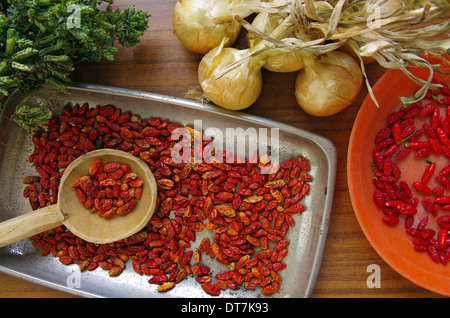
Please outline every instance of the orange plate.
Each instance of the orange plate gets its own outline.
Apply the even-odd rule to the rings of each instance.
[[[434,263],[427,253],[419,253],[414,251],[411,238],[404,229],[404,223],[400,222],[396,227],[386,225],[381,221],[383,214],[374,202],[373,195],[375,188],[372,181],[373,174],[371,170],[372,152],[375,146],[374,141],[375,135],[384,127],[386,118],[392,111],[399,109],[400,104],[399,96],[412,96],[419,86],[411,80],[399,70],[388,70],[373,87],[374,93],[381,108],[376,107],[368,94],[360,109],[354,124],[349,145],[347,165],[349,190],[354,210],[359,223],[366,237],[377,252],[384,260],[388,264],[400,274],[417,285],[439,294],[450,296],[450,263],[446,266]],[[424,79],[428,78],[429,72],[422,69],[413,69],[412,71],[415,75]],[[436,73],[434,78],[441,82],[450,83],[450,76]]]

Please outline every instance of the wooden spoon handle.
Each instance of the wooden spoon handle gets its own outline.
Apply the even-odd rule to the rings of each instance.
[[[17,217],[16,217],[0,223],[0,247],[16,242],[31,236],[54,228],[62,224],[63,216],[57,207],[57,203],[34,211]]]

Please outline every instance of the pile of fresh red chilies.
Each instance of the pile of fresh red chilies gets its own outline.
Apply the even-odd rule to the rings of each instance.
[[[81,271],[99,268],[109,271],[110,276],[120,275],[128,260],[137,274],[151,276],[148,283],[158,285],[157,290],[161,292],[168,291],[187,277],[193,277],[209,295],[219,295],[222,290],[244,288],[250,290],[261,288],[261,294],[270,295],[280,290],[281,277],[278,273],[287,266],[283,261],[288,252],[287,231],[296,224],[292,216],[303,212],[306,208],[299,202],[308,194],[311,180],[309,163],[301,156],[280,163],[277,171],[270,174],[261,174],[261,168],[270,164],[265,156],[255,156],[241,164],[232,153],[225,151],[219,154],[224,158],[223,162],[175,163],[171,157],[172,148],[181,137],[171,134],[177,128],[184,128],[194,139],[199,133],[189,128],[157,118],[143,119],[109,105],[93,107],[83,104],[65,108],[58,118],[53,118],[46,127],[47,131],[32,138],[35,148],[28,160],[36,167],[39,176],[24,177],[25,188],[24,193],[34,210],[56,202],[59,182],[63,171],[73,160],[87,152],[101,148],[113,148],[128,152],[140,158],[149,165],[158,183],[157,209],[147,226],[140,232],[126,239],[109,244],[95,244],[87,242],[77,237],[63,226],[30,237],[33,246],[40,249],[42,255],[51,254],[64,264],[78,264]],[[202,257],[208,257],[225,266],[224,270],[214,275],[211,269],[202,262]],[[208,231],[209,236],[196,243],[197,232]],[[191,151],[201,151],[211,143],[213,139],[205,139],[199,150],[192,147]]]
[[[429,90],[427,94],[423,100],[400,109],[388,115],[385,127],[378,132],[375,138],[375,148],[372,153],[374,174],[373,181],[375,185],[374,200],[383,213],[382,221],[389,226],[398,226],[400,219],[404,219],[404,227],[411,239],[414,250],[418,252],[426,252],[435,263],[446,265],[450,259],[450,196],[449,192],[450,186],[450,89],[445,83],[442,88],[437,90]],[[420,163],[421,170],[417,172],[413,169],[402,171],[401,167],[404,161],[412,157]],[[417,174],[412,182],[406,182],[403,174]]]

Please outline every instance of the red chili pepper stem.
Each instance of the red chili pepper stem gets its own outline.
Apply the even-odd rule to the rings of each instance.
[[[419,129],[415,129],[412,133],[404,138],[399,142],[396,143],[399,145],[403,143],[413,136],[418,130]]]

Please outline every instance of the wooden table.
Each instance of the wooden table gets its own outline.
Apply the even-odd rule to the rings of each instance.
[[[354,104],[334,116],[323,118],[309,116],[299,108],[293,95],[296,73],[277,74],[263,71],[264,85],[263,91],[257,102],[244,112],[268,118],[319,134],[331,140],[337,148],[338,160],[336,188],[326,244],[320,270],[312,297],[441,297],[436,294],[417,286],[400,275],[384,262],[371,246],[361,230],[353,210],[348,189],[346,164],[348,145],[353,123],[359,108],[367,93],[367,89],[363,86]],[[188,51],[181,45],[172,31],[171,16],[176,0],[138,0],[132,1],[116,0],[114,6],[122,8],[134,2],[136,9],[147,10],[151,15],[148,29],[138,45],[132,48],[120,48],[114,62],[103,62],[96,64],[84,64],[77,66],[73,80],[140,90],[180,97],[184,97],[187,91],[198,87],[197,68],[201,56]],[[71,297],[73,296],[2,274],[0,274],[0,297]],[[378,264],[381,272],[381,288],[369,288],[366,282],[370,274],[367,270],[370,264]],[[386,70],[375,64],[371,64],[366,68],[372,86]]]

